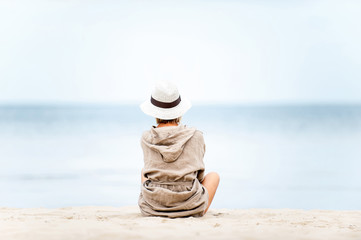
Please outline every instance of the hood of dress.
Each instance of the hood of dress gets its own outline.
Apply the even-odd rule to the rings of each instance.
[[[149,131],[145,132],[142,137],[142,142],[151,149],[160,153],[162,157],[164,162],[173,162],[177,160],[182,153],[185,145],[190,138],[192,138],[196,130],[195,128],[189,128],[183,125],[166,127],[157,128],[153,128]]]

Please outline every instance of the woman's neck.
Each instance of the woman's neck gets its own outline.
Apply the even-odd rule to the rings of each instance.
[[[157,127],[157,128],[164,127],[174,126],[178,126],[178,124],[176,123],[160,123]]]

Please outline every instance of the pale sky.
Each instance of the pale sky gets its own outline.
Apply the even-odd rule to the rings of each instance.
[[[140,102],[149,98],[154,81],[167,79],[177,83],[181,93],[195,102],[238,102],[242,103],[265,102],[314,102],[318,103],[337,102],[361,102],[361,1],[340,0],[310,1],[266,1],[198,0],[186,1],[182,0],[146,1],[131,0],[127,1],[95,0],[84,1],[66,0],[0,0],[0,103],[26,102]]]

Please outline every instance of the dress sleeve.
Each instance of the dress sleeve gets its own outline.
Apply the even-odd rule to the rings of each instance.
[[[198,147],[200,148],[199,161],[199,168],[197,176],[197,179],[201,182],[203,182],[205,173],[205,165],[203,160],[204,158],[206,148],[204,140],[203,135],[200,131],[199,134],[198,141],[199,143]]]

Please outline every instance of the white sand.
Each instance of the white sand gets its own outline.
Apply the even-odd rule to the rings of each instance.
[[[196,239],[244,239],[361,239],[361,211],[322,211],[316,210],[310,211],[286,209],[279,210],[259,209],[236,210],[224,209],[211,209],[203,218],[191,218],[173,219],[154,217],[142,217],[136,205],[129,207],[72,207],[55,209],[35,208],[22,209],[10,208],[0,208],[0,240],[15,239],[32,239],[45,240],[57,239],[61,240],[84,239]]]

